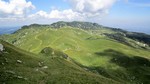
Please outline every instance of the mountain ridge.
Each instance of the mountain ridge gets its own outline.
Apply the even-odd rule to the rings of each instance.
[[[48,25],[48,24],[43,25],[39,24],[32,24],[28,26],[27,25],[22,27],[22,28],[15,32],[14,33],[18,32],[20,30],[28,28],[32,28],[33,26],[33,28],[37,27],[37,28],[41,27],[54,28],[61,28],[67,26],[74,28],[80,28],[84,30],[94,30],[92,31],[96,30],[94,31],[100,30],[109,31],[105,33],[107,34],[104,33],[106,32],[98,33],[99,34],[103,34],[111,38],[113,39],[115,38],[113,37],[111,36],[115,36],[116,39],[117,38],[119,37],[116,37],[116,35],[120,34],[118,35],[121,36],[119,35],[132,39],[142,42],[143,42],[150,46],[150,35],[148,34],[137,32],[130,32],[119,28],[115,28],[103,26],[98,24],[98,23],[87,22],[77,21],[67,22],[63,21],[59,21],[54,23]],[[114,40],[116,40],[120,41],[117,39]],[[126,44],[128,44],[127,42]]]

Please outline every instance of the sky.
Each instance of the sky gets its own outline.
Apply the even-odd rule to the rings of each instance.
[[[150,0],[0,0],[0,27],[17,26],[27,25],[35,23],[44,24],[50,24],[57,21],[83,21],[94,22],[107,26],[121,28],[128,30],[135,31],[150,33]]]

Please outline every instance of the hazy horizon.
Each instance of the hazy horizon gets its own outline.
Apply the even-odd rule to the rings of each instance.
[[[23,26],[24,26],[26,25],[22,25],[18,26],[11,26],[13,27],[9,26],[0,27],[0,35],[5,34],[10,34],[18,30],[19,29]],[[114,27],[110,25],[110,26],[102,24],[99,24],[107,27],[117,28],[125,30],[130,32],[134,32],[145,33],[150,35],[150,29],[144,30],[140,28],[135,28],[137,29],[131,28],[127,28],[115,27],[114,25]],[[35,24],[40,24],[38,23],[32,23]],[[28,25],[32,25],[30,24],[25,24]],[[52,24],[51,22],[50,24]],[[46,25],[48,25],[47,23]]]

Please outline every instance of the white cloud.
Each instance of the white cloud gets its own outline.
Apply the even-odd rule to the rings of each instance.
[[[68,9],[61,11],[60,11],[56,9],[54,10],[53,10],[49,13],[48,13],[44,11],[40,11],[34,14],[30,15],[29,14],[29,18],[33,18],[36,19],[40,18],[53,19],[64,19],[71,20],[79,18],[81,19],[82,18],[80,14],[80,13],[72,11],[72,9]]]
[[[109,8],[117,1],[115,0],[66,0],[70,2],[73,9],[75,11],[79,12],[88,16],[91,17],[98,15],[101,15],[103,13],[104,14],[108,13]]]
[[[3,1],[5,0],[0,0],[0,18],[9,18],[7,17],[11,18],[18,17],[22,17],[26,15],[26,13],[27,13],[31,10],[35,8],[34,4],[33,6],[31,2],[27,2],[26,0],[9,0],[9,2]]]
[[[68,4],[71,4],[72,8],[71,9],[67,9],[60,11],[56,9],[54,9],[48,13],[44,11],[40,11],[36,13],[29,16],[31,18],[37,19],[38,18],[56,19],[65,20],[63,19],[72,20],[81,20],[90,18],[91,19],[93,17],[97,16],[101,16],[107,14],[109,9],[114,3],[117,0],[64,0],[70,3]]]

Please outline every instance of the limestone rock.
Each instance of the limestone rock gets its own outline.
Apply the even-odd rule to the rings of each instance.
[[[1,43],[0,45],[0,51],[3,51],[4,49],[3,45]]]

